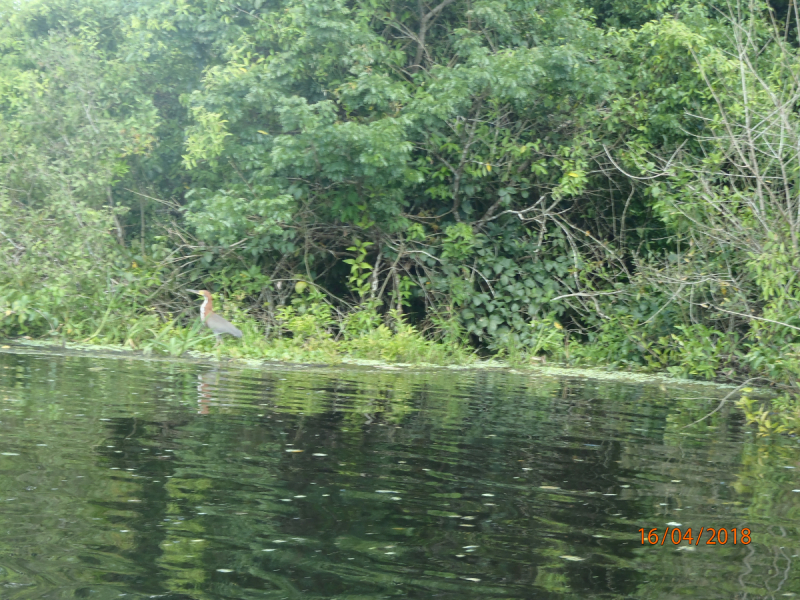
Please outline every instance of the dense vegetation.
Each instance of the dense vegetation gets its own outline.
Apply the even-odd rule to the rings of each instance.
[[[407,361],[466,360],[475,350],[524,361],[543,355],[572,364],[614,364],[702,378],[764,379],[786,391],[780,403],[791,414],[800,366],[800,139],[797,4],[793,1],[705,0],[672,4],[661,0],[419,0],[205,0],[37,0],[0,2],[0,333],[122,344],[176,353],[213,344],[196,320],[196,301],[185,288],[210,288],[245,332],[245,343],[228,348],[232,355],[330,360],[342,354]]]

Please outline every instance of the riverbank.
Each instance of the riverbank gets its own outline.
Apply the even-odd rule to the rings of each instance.
[[[58,342],[47,340],[21,338],[0,341],[0,353],[43,354],[105,358],[121,358],[137,360],[225,364],[245,367],[294,366],[328,368],[343,365],[354,367],[367,367],[388,370],[415,369],[476,370],[505,370],[512,373],[523,374],[533,373],[563,377],[567,376],[603,380],[614,380],[643,383],[679,383],[735,390],[737,386],[727,383],[682,379],[666,372],[649,373],[615,369],[611,367],[587,367],[566,365],[562,363],[548,364],[541,362],[525,365],[505,360],[474,357],[465,363],[441,364],[422,362],[398,362],[342,356],[331,362],[311,362],[303,360],[277,360],[235,356],[228,347],[223,345],[215,352],[189,350],[179,357],[134,350],[121,345],[68,342]]]
[[[743,411],[746,422],[757,427],[760,435],[779,434],[800,435],[800,401],[790,394],[776,394],[773,389],[750,384],[749,380],[743,383],[699,380],[683,378],[666,371],[651,371],[617,368],[611,365],[601,366],[589,366],[559,363],[548,364],[542,359],[524,362],[518,358],[514,360],[480,357],[475,353],[454,355],[458,360],[437,363],[421,361],[405,362],[343,355],[329,352],[324,355],[329,360],[310,360],[316,353],[300,352],[293,354],[284,351],[284,359],[245,357],[235,341],[215,347],[214,351],[188,350],[178,355],[133,349],[119,344],[98,344],[64,341],[18,338],[0,341],[0,353],[27,354],[43,354],[106,359],[110,358],[147,361],[195,363],[257,369],[274,368],[329,369],[343,366],[381,371],[435,370],[456,371],[505,371],[512,374],[649,384],[657,384],[663,389],[670,385],[696,386],[700,389],[724,390],[722,405],[728,402],[734,403]],[[440,358],[446,354],[442,349],[436,356]]]

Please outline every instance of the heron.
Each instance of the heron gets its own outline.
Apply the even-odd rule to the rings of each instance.
[[[241,338],[243,334],[238,328],[221,316],[213,312],[213,303],[211,293],[206,290],[198,290],[188,289],[187,291],[204,296],[204,300],[200,308],[200,314],[202,322],[212,331],[216,339],[216,345],[221,344],[221,336],[224,334],[229,334],[237,338]]]

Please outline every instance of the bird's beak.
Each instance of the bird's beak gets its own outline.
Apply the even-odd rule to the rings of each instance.
[[[191,289],[187,289],[186,291],[198,294],[201,293],[197,290]]]

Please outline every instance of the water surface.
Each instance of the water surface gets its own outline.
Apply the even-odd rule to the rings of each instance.
[[[457,599],[600,598],[778,598],[800,594],[800,449],[795,438],[759,439],[728,406],[700,425],[684,427],[713,409],[725,392],[710,387],[583,380],[494,371],[297,367],[253,369],[174,362],[5,353],[0,353],[0,598],[334,599],[427,598]],[[750,528],[751,544],[700,544],[642,544],[639,529]]]

